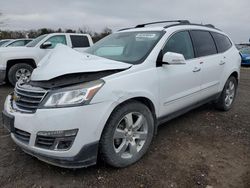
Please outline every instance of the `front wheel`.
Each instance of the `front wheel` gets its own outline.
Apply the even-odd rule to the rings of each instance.
[[[20,79],[30,79],[31,73],[32,75],[33,67],[31,65],[24,63],[18,63],[20,64],[16,64],[11,67],[8,73],[8,79],[10,83],[14,86],[15,86],[16,82]]]
[[[227,81],[221,94],[217,102],[216,103],[216,108],[220,110],[227,111],[231,109],[235,99],[237,90],[237,85],[238,87],[237,81],[235,77],[231,76]]]
[[[104,160],[110,165],[116,167],[125,167],[130,165],[136,162],[145,154],[149,147],[153,137],[154,131],[154,122],[152,114],[148,107],[143,104],[135,101],[120,105],[111,115],[104,130],[102,135],[100,144],[101,154]]]

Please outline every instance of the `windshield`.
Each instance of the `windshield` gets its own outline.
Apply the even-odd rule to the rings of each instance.
[[[240,49],[240,52],[243,54],[250,54],[250,47],[248,48],[244,48]]]
[[[47,35],[42,35],[36,38],[25,46],[29,47],[34,47],[42,40],[48,35],[46,34]]]
[[[103,39],[85,51],[87,53],[98,56],[113,60],[119,61],[132,64],[137,64],[142,62],[149,54],[156,44],[160,39],[163,36],[164,32],[162,31],[148,31],[146,32],[127,32],[115,33],[108,36]]]

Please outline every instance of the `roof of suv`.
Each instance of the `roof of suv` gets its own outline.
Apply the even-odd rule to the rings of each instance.
[[[222,33],[219,29],[215,28],[213,25],[209,24],[203,25],[204,24],[199,24],[191,23],[187,20],[172,20],[168,21],[162,21],[140,24],[136,26],[131,28],[127,28],[119,30],[119,31],[123,32],[121,31],[162,31],[168,29],[168,28],[177,27],[180,29],[199,29],[213,31],[217,32]],[[164,26],[154,26],[158,24],[164,24]]]
[[[59,34],[64,35],[78,35],[87,36],[90,34],[84,33],[50,33],[46,35],[61,35]]]

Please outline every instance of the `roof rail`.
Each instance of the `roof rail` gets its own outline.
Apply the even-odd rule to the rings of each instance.
[[[190,21],[186,20],[170,20],[168,21],[161,21],[146,23],[137,25],[136,27],[128,28],[126,28],[118,30],[119,31],[127,30],[135,28],[142,28],[146,26],[147,25],[159,24],[164,23],[173,23],[175,24],[171,24],[169,25],[163,27],[166,28],[167,28],[175,26],[183,25],[187,25],[200,26],[212,28],[218,30],[220,30],[213,25],[211,24],[199,24],[191,23]]]
[[[134,27],[129,27],[131,28],[123,28],[118,30],[118,31],[122,31],[132,29],[134,29]]]
[[[221,29],[216,28],[214,25],[210,24],[203,24],[189,23],[178,23],[180,24],[175,24],[169,25],[164,27],[165,29],[170,27],[182,25],[186,25],[199,26],[207,27],[221,31],[219,30]]]
[[[204,26],[213,28],[217,28],[213,25],[211,24],[206,24]]]
[[[147,25],[159,24],[164,23],[175,23],[176,22],[180,24],[189,24],[191,23],[187,20],[171,20],[167,21],[161,21],[146,23],[137,25],[135,28],[139,28],[144,27]]]

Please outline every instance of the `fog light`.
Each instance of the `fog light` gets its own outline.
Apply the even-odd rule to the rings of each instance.
[[[63,140],[59,141],[56,149],[59,150],[66,150],[70,148],[73,142],[73,140]]]
[[[78,129],[74,129],[72,130],[53,131],[44,131],[38,132],[36,140],[36,146],[42,148],[52,150],[69,150],[71,147],[74,141],[78,131]]]

